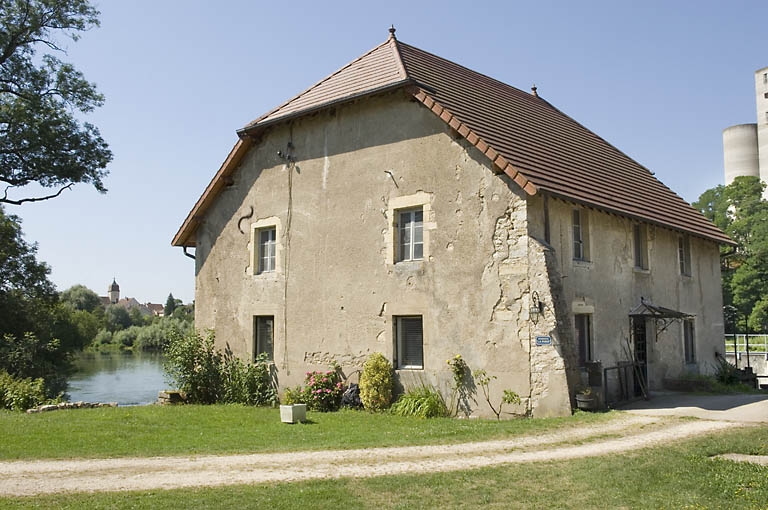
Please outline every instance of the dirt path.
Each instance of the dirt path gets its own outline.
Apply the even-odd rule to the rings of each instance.
[[[659,417],[624,415],[607,423],[543,435],[517,437],[513,439],[448,445],[266,454],[177,457],[135,458],[0,462],[0,495],[27,496],[62,492],[142,490],[306,480],[320,478],[369,477],[394,474],[461,470],[504,464],[579,458],[631,451],[738,426],[734,423],[715,421],[688,421]]]

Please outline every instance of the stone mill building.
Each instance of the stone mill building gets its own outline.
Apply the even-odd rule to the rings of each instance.
[[[575,392],[589,384],[613,401],[644,387],[661,388],[666,378],[713,369],[715,351],[723,351],[723,328],[718,245],[732,243],[722,232],[637,163],[536,94],[517,89],[396,39],[393,28],[386,41],[238,131],[239,139],[173,239],[174,246],[195,248],[196,326],[215,330],[217,343],[247,360],[264,351],[273,360],[280,388],[300,384],[307,370],[324,369],[335,359],[347,374],[357,369],[371,352],[382,352],[393,364],[401,386],[426,382],[446,391],[453,377],[445,360],[461,353],[471,369],[483,369],[496,378],[490,388],[496,401],[504,388],[516,391],[524,400],[516,410],[538,416],[570,414]],[[488,413],[480,398],[473,412]]]

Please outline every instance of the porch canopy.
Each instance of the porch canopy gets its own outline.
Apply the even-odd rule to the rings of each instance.
[[[676,320],[680,320],[693,319],[695,315],[682,312],[661,306],[655,305],[641,296],[641,303],[630,311],[629,318],[650,318],[663,325],[660,330],[657,328],[656,336],[665,330],[670,324]]]

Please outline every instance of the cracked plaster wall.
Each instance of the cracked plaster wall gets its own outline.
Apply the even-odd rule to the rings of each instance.
[[[275,316],[274,358],[280,387],[301,384],[305,372],[339,362],[346,373],[357,371],[368,354],[379,351],[392,361],[394,354],[394,318],[401,315],[422,315],[424,334],[424,370],[398,370],[398,379],[403,386],[425,382],[437,385],[447,397],[452,377],[445,360],[461,353],[471,369],[483,369],[496,378],[491,384],[492,399],[497,403],[504,389],[512,389],[523,397],[523,403],[512,411],[562,415],[570,411],[561,375],[562,360],[531,347],[537,333],[554,331],[554,321],[546,314],[534,329],[528,317],[531,288],[549,302],[549,276],[541,246],[528,238],[527,203],[523,193],[508,177],[493,174],[486,157],[457,137],[429,111],[395,92],[269,129],[242,162],[232,184],[211,207],[199,229],[196,268],[196,320],[199,328],[214,327],[219,345],[226,345],[246,360],[253,355],[253,315]],[[393,212],[391,204],[408,203],[408,197],[417,197],[425,203],[426,260],[395,264],[391,247]],[[280,219],[281,270],[265,275],[249,275],[249,237],[238,230],[238,222],[252,210],[253,219],[275,217]],[[481,395],[476,394],[469,399],[472,414],[491,415]],[[287,164],[275,155],[285,150],[290,140],[295,165]]]

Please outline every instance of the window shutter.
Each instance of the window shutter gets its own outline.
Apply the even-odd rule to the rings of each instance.
[[[422,318],[412,318],[401,318],[401,340],[402,350],[400,360],[401,366],[408,367],[423,367],[423,337]]]

